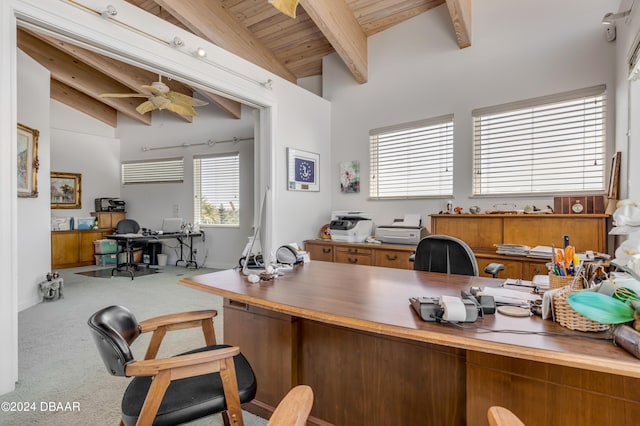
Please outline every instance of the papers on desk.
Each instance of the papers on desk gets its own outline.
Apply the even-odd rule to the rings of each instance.
[[[513,244],[497,244],[496,246],[497,248],[496,253],[505,255],[524,256],[530,251],[530,247],[525,245]]]
[[[144,237],[144,235],[140,233],[127,233],[123,234],[113,234],[119,237],[128,238],[139,238]]]
[[[493,296],[496,304],[520,306],[529,307],[529,302],[541,299],[541,296],[537,294],[533,294],[529,288],[524,288],[524,290],[516,290],[503,288],[489,287],[485,287],[483,290],[484,294]]]
[[[552,247],[548,246],[542,246],[540,245],[535,247],[530,250],[528,256],[531,257],[542,258],[550,260],[552,259]]]

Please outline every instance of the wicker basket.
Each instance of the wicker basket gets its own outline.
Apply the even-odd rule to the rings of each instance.
[[[556,275],[552,273],[549,273],[549,288],[552,289],[559,288],[571,285],[574,280],[575,276],[562,276]],[[574,289],[579,289],[583,288],[582,277],[579,277],[576,281],[574,285]]]
[[[608,324],[604,324],[588,319],[576,311],[568,304],[567,299],[570,295],[581,290],[575,289],[567,286],[556,293],[553,297],[553,315],[554,321],[567,328],[573,330],[589,332],[598,332],[608,330],[610,326]]]

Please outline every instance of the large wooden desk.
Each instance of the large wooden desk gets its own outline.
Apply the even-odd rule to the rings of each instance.
[[[446,275],[407,270],[314,261],[300,266],[274,281],[251,285],[239,271],[229,270],[182,279],[182,284],[224,296],[224,342],[239,346],[256,371],[258,386],[257,398],[246,409],[266,417],[290,387],[300,383],[308,384],[314,389],[315,399],[310,423],[346,425],[487,425],[486,412],[490,405],[502,405],[514,411],[527,425],[636,425],[640,414],[640,361],[608,341],[566,337],[571,334],[603,338],[593,333],[572,332],[540,317],[514,318],[496,314],[463,326],[422,322],[410,307],[408,297],[448,294],[455,295],[471,286],[497,285],[501,281],[486,278]],[[514,330],[510,332],[490,332],[486,330]],[[559,333],[559,336],[527,333]]]

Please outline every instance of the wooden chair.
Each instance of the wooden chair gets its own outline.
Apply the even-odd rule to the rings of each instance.
[[[523,422],[513,413],[508,409],[503,407],[497,406],[493,406],[489,408],[489,409],[487,414],[490,426],[525,426]]]
[[[298,385],[289,391],[277,406],[269,420],[266,426],[305,426],[313,404],[313,392],[310,386],[304,385]]]
[[[173,425],[187,422],[216,413],[222,413],[225,425],[243,425],[241,404],[252,400],[256,393],[256,380],[250,365],[237,347],[216,344],[212,319],[218,314],[214,309],[165,315],[138,322],[129,310],[121,306],[110,306],[95,313],[87,321],[99,352],[107,369],[112,375],[133,377],[124,394],[121,407],[121,425]],[[201,326],[207,346],[171,357],[156,359],[161,342],[168,331],[184,329]],[[135,361],[130,346],[139,335],[149,331],[153,332],[144,360]]]

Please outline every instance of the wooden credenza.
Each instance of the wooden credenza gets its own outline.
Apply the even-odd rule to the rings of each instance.
[[[60,269],[64,268],[90,265],[95,263],[94,254],[94,241],[102,239],[111,234],[111,230],[99,230],[79,230],[51,231],[51,257],[52,269]]]
[[[410,256],[415,253],[416,245],[385,244],[351,243],[340,242],[329,240],[307,240],[305,243],[305,248],[309,253],[311,259],[314,260],[343,263],[397,268],[404,269],[413,269],[413,263],[409,261]]]
[[[431,233],[449,235],[463,240],[473,249],[482,276],[489,276],[482,272],[487,264],[494,262],[505,264],[505,271],[500,273],[500,277],[531,279],[535,274],[547,274],[546,260],[526,257],[497,255],[495,245],[500,244],[520,244],[534,247],[538,245],[564,247],[563,235],[568,235],[571,243],[579,253],[589,250],[607,254],[607,236],[609,215],[601,214],[578,215],[574,214],[552,214],[536,215],[514,214],[432,214],[431,219]]]

